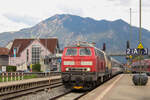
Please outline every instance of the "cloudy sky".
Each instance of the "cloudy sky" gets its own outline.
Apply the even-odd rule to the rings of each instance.
[[[132,8],[132,24],[135,26],[139,26],[139,0],[1,0],[0,5],[0,32],[12,31],[16,31],[20,29],[29,27],[33,26],[43,20],[56,14],[69,14],[78,15],[84,17],[91,17],[97,20],[105,19],[108,20],[112,21],[118,19],[122,19],[128,22],[129,24],[129,8]],[[142,27],[146,28],[146,29],[150,30],[150,24],[149,20],[150,16],[150,4],[149,0],[142,0]]]

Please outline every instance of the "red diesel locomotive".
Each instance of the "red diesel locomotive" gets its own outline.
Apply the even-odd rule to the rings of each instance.
[[[107,56],[105,52],[99,49],[88,43],[84,42],[79,42],[76,44],[71,46],[65,47],[63,52],[62,59],[61,67],[62,75],[62,80],[65,86],[72,89],[91,89],[112,76],[112,69],[111,60],[109,56]]]

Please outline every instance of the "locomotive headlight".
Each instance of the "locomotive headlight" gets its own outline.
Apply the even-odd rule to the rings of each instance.
[[[75,65],[75,62],[73,61],[64,61],[64,65]]]
[[[66,71],[69,71],[69,68],[66,68]]]
[[[92,61],[81,61],[81,65],[93,65]]]
[[[91,68],[88,68],[85,70],[90,71],[91,71]]]

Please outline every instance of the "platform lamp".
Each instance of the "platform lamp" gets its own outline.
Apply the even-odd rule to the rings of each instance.
[[[147,84],[148,80],[148,76],[144,73],[142,73],[141,59],[142,53],[142,49],[139,49],[140,55],[139,53],[139,58],[140,70],[139,74],[137,74],[133,75],[133,76],[132,80],[135,85],[142,86]],[[139,23],[140,21],[139,25],[140,29],[139,27],[139,43],[142,44],[141,39],[141,31],[142,33],[141,24],[141,0],[140,0],[139,4],[140,2],[140,8],[139,6],[140,10],[139,8],[140,12],[139,17],[140,15],[139,19]]]

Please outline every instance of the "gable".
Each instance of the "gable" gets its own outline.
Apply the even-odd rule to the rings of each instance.
[[[20,53],[31,43],[34,39],[15,39],[13,42],[12,46],[9,52],[9,56],[13,56],[13,49],[16,48],[17,48],[16,53],[17,58],[19,55],[20,57]]]
[[[21,53],[22,51],[23,53],[23,50],[29,46],[31,43],[32,45],[32,42],[36,40],[36,39],[15,39],[11,48],[9,52],[9,56],[14,56],[13,53],[13,49],[16,48],[17,48],[16,52],[16,56],[19,57]],[[49,50],[49,52],[54,53],[57,46],[59,49],[58,40],[57,38],[49,38],[47,39],[37,39],[39,42],[39,43]]]

